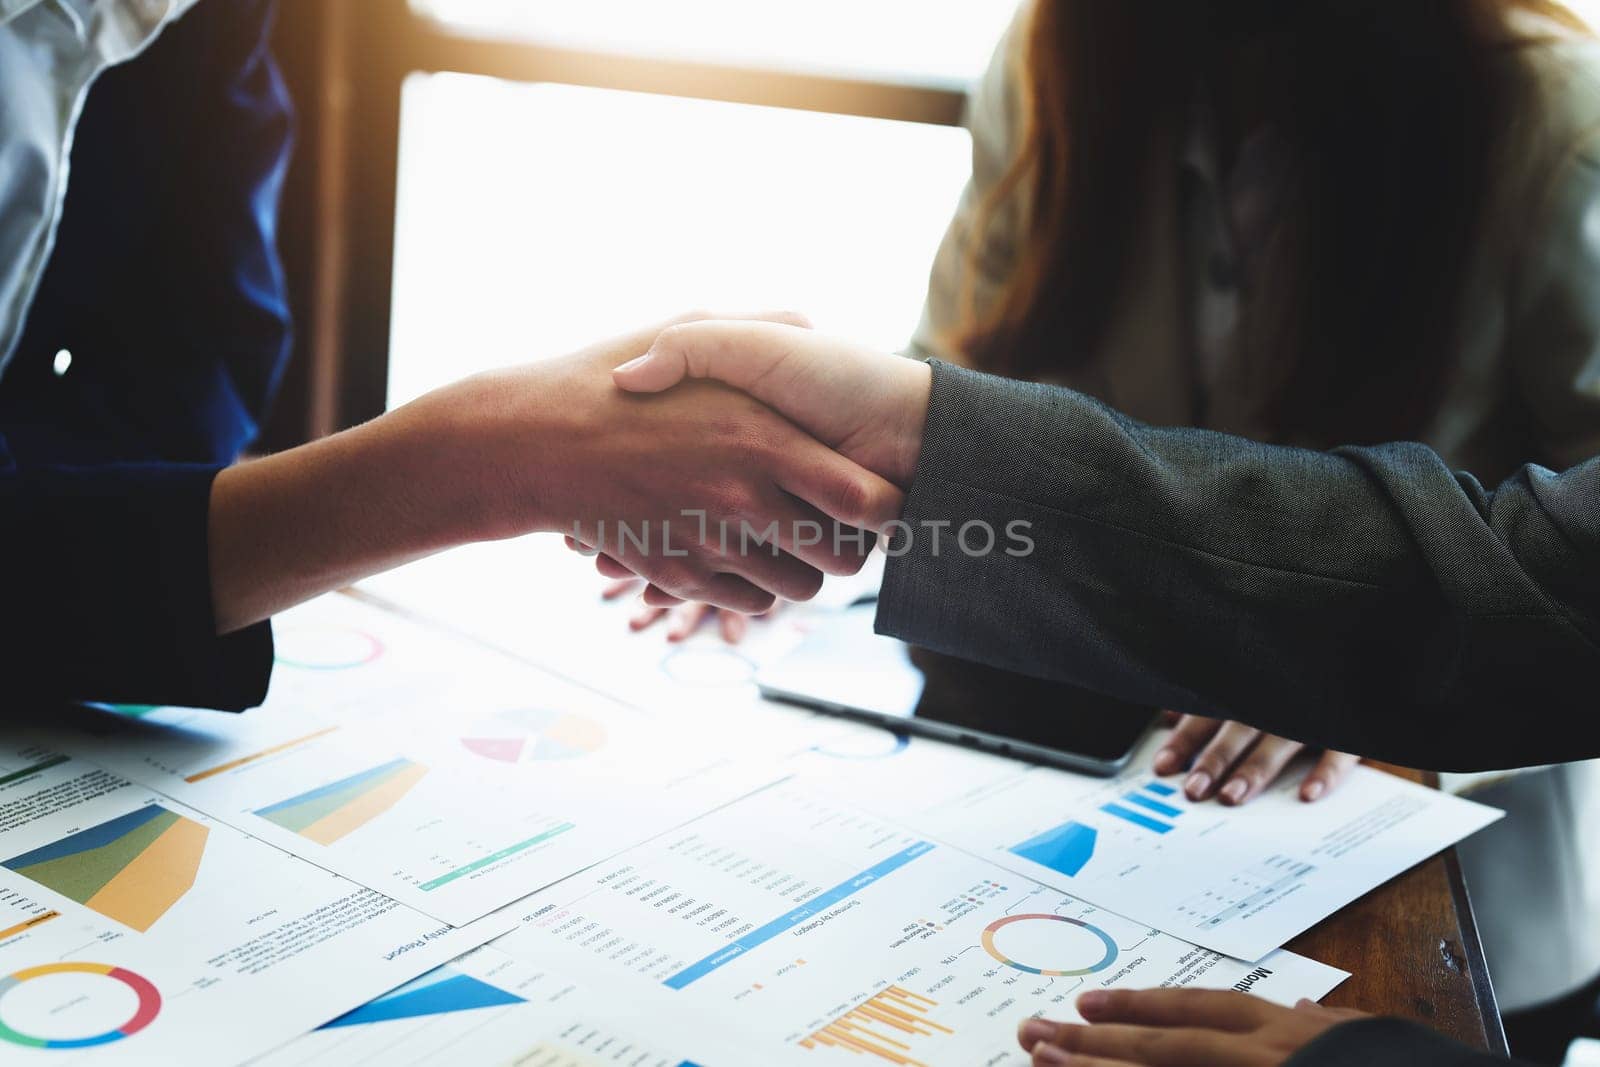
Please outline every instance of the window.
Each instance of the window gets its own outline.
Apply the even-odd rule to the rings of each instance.
[[[1015,0],[824,0],[800,7],[748,0],[696,0],[668,5],[646,0],[417,0],[416,7],[456,36],[528,50],[528,81],[451,71],[411,73],[402,96],[387,398],[391,406],[474,370],[551,355],[687,308],[790,308],[810,314],[818,325],[890,350],[904,345],[916,323],[933,253],[968,172],[968,138],[954,122],[966,84],[982,71]],[[817,99],[840,101],[847,114],[761,105],[774,93],[794,90],[779,77],[816,78]],[[907,110],[879,88],[948,95],[936,122],[872,116]],[[715,99],[637,90],[639,66],[658,63]],[[537,80],[541,50],[549,50],[559,74],[581,64],[583,85]]]

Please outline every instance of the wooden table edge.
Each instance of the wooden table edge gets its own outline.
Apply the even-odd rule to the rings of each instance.
[[[1449,878],[1451,895],[1461,933],[1463,954],[1483,1025],[1485,1050],[1509,1057],[1508,1040],[1494,990],[1470,897],[1470,892],[1456,849],[1450,848],[1443,857]],[[1437,776],[1430,776],[1436,788]]]
[[[1354,901],[1294,939],[1286,947],[1318,961],[1350,972],[1352,976],[1323,999],[1326,1004],[1409,1018],[1479,1050],[1507,1056],[1507,1043],[1465,877],[1454,848],[1437,853]],[[1373,762],[1374,768],[1437,789],[1437,775]]]

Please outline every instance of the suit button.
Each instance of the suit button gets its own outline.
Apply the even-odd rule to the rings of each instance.
[[[64,376],[71,367],[73,360],[72,352],[64,348],[57,351],[53,358],[52,365],[53,372],[58,378]]]

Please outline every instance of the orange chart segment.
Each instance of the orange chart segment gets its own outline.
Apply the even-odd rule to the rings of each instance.
[[[427,774],[428,767],[402,757],[257,810],[255,814],[319,844],[330,845],[392,808]]]
[[[903,1067],[928,1067],[923,1061],[914,1057],[913,1039],[952,1034],[953,1030],[926,1017],[928,1011],[937,1005],[936,1001],[896,986],[890,986],[800,1042],[801,1047],[811,1049],[822,1047],[840,1048],[857,1055],[864,1053]]]
[[[605,746],[608,732],[601,723],[582,715],[556,712],[539,709],[525,709],[496,715],[478,724],[470,735],[460,738],[463,746],[480,757],[506,763],[575,759],[591,755]]]
[[[154,804],[5,861],[3,866],[140,932],[147,930],[193,887],[209,833],[209,828]]]

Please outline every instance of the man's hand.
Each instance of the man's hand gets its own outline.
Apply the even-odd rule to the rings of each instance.
[[[790,325],[767,322],[707,321],[679,324],[663,331],[644,355],[618,368],[612,376],[619,387],[632,392],[663,392],[687,378],[718,380],[746,393],[780,413],[825,444],[904,489],[909,486],[920,453],[931,385],[931,370],[921,362],[881,353]]]
[[[1304,999],[1291,1010],[1242,993],[1198,990],[1159,989],[1142,991],[1095,991],[1082,995],[1075,1005],[1089,1026],[1028,1019],[1019,1028],[1019,1042],[1037,1067],[1281,1067],[1297,1051],[1337,1024],[1363,1017],[1359,1011],[1326,1008]]]

